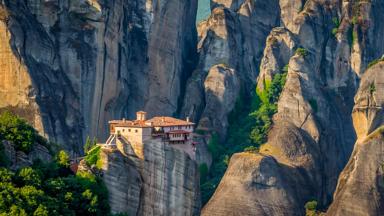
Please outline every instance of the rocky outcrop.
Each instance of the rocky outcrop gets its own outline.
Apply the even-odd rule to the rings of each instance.
[[[199,177],[196,163],[185,153],[166,144],[158,140],[146,142],[140,145],[132,145],[120,139],[117,149],[102,148],[101,156],[104,181],[109,191],[110,202],[112,213],[125,212],[131,215],[199,215],[200,209]]]
[[[133,162],[127,157],[123,155],[120,151],[116,150],[111,150],[103,148],[100,154],[100,156],[102,163],[103,176],[103,180],[109,192],[109,202],[111,209],[114,213],[126,213],[129,215],[138,215],[140,205],[140,201],[143,187],[142,178],[137,168]]]
[[[48,162],[52,160],[52,158],[51,154],[47,148],[42,145],[38,144],[37,143],[33,145],[31,152],[27,153],[20,151],[16,150],[14,144],[10,142],[6,141],[1,141],[2,148],[5,154],[6,158],[6,159],[9,163],[8,162],[8,167],[12,170],[17,170],[24,167],[32,165],[34,161],[39,160],[43,161],[44,162]]]
[[[186,94],[181,112],[181,116],[189,116],[196,122],[200,121],[197,128],[219,133],[222,139],[225,139],[228,123],[226,117],[234,106],[233,102],[240,97],[240,94],[249,96],[254,91],[254,87],[258,73],[258,66],[260,63],[265,44],[265,40],[271,29],[278,24],[279,12],[279,8],[278,1],[275,0],[267,2],[261,0],[251,1],[226,1],[216,0],[211,2],[212,8],[212,12],[209,18],[198,25],[199,45],[198,43],[199,61],[195,70],[187,83]],[[228,70],[232,70],[234,79],[238,80],[239,84],[221,83],[227,81],[218,76],[213,77],[211,74],[220,65],[225,66]],[[220,88],[220,91],[207,91],[207,89],[216,88],[213,83],[220,83],[225,88]],[[231,98],[226,101],[214,99],[211,98],[220,98],[224,94],[231,95]],[[218,114],[216,110],[220,110]]]
[[[268,141],[261,146],[259,153],[245,153],[233,155],[227,170],[214,195],[202,211],[202,215],[234,215],[238,214],[251,215],[305,215],[304,204],[312,199],[318,201],[320,208],[326,208],[332,202],[332,196],[337,184],[338,177],[350,157],[356,137],[351,117],[353,104],[353,98],[359,85],[359,78],[370,61],[381,56],[384,51],[382,43],[377,40],[378,32],[383,33],[380,26],[375,29],[376,24],[383,14],[376,13],[384,5],[381,1],[361,2],[314,1],[308,0],[300,11],[293,9],[305,1],[280,1],[281,17],[281,27],[273,29],[268,39],[261,64],[261,71],[258,80],[258,88],[263,90],[265,80],[271,80],[274,74],[284,72],[283,67],[288,64],[288,72],[287,81],[278,101],[278,113],[274,115],[272,127],[268,134]],[[296,52],[298,47],[302,48]]]
[[[327,212],[327,215],[349,215],[353,216],[364,215],[381,215],[384,211],[384,170],[383,166],[384,148],[384,86],[381,82],[384,78],[384,63],[379,63],[366,71],[362,78],[360,87],[355,98],[355,104],[353,112],[353,118],[355,127],[358,137],[353,153],[347,165],[340,176],[337,188],[334,196],[334,200]]]
[[[64,145],[68,150],[79,151],[86,136],[105,138],[107,121],[113,118],[131,117],[137,109],[144,109],[151,114],[174,114],[177,110],[179,98],[183,93],[183,86],[195,57],[196,32],[195,25],[196,1],[164,0],[160,1],[140,0],[131,1],[125,0],[105,1],[101,0],[61,1],[54,0],[44,1],[31,0],[25,1],[1,0],[0,12],[1,24],[0,29],[2,56],[8,60],[2,61],[1,78],[1,98],[0,107],[4,109],[13,109],[31,122],[43,134],[55,141]]]

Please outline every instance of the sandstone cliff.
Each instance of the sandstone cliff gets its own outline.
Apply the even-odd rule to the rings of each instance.
[[[112,213],[125,212],[131,215],[199,215],[200,209],[199,177],[196,163],[185,153],[159,141],[150,141],[143,144],[145,145],[132,145],[120,140],[118,143],[118,149],[112,149],[102,148],[101,156],[104,181],[109,191],[109,196]]]
[[[382,81],[384,78],[384,62],[373,66],[365,72],[362,78],[360,86],[355,98],[355,105],[353,111],[353,118],[355,127],[358,137],[354,150],[350,159],[340,176],[337,188],[334,196],[334,200],[327,212],[327,215],[382,215],[384,211],[384,169],[383,165],[384,155],[384,88]]]
[[[195,59],[196,30],[195,25],[196,1],[163,0],[159,1],[145,0],[115,0],[111,1],[97,0],[70,0],[66,1],[50,0],[46,1],[30,0],[2,0],[0,4],[1,69],[0,94],[0,108],[14,111],[26,118],[43,134],[59,143],[65,144],[68,150],[80,151],[83,141],[87,135],[105,138],[107,121],[113,118],[131,117],[137,109],[144,109],[151,114],[172,114],[177,111],[178,101],[183,92],[183,84]]]
[[[199,61],[191,77],[187,82],[186,93],[183,105],[181,111],[181,116],[189,116],[196,122],[198,122],[198,128],[219,133],[222,139],[226,136],[226,131],[228,127],[227,116],[234,107],[236,101],[240,96],[240,94],[249,96],[254,89],[256,78],[258,74],[258,66],[260,63],[265,44],[265,40],[272,28],[278,24],[278,0],[273,0],[268,2],[261,0],[254,1],[221,1],[211,1],[212,9],[212,13],[209,18],[198,25],[198,30],[199,40],[198,47]],[[217,73],[218,68],[223,68]]]
[[[323,1],[307,0],[304,6],[303,1],[280,1],[280,8],[276,7],[275,10],[280,10],[281,26],[272,30],[268,38],[261,63],[257,89],[263,89],[264,80],[271,80],[275,73],[283,73],[283,67],[287,65],[288,74],[286,83],[278,103],[278,113],[273,116],[273,125],[269,132],[267,143],[261,146],[259,153],[241,153],[232,157],[226,173],[214,195],[202,211],[202,215],[305,215],[304,204],[311,200],[317,200],[320,208],[326,208],[332,201],[332,197],[340,173],[350,157],[356,137],[351,117],[353,104],[353,98],[359,85],[360,77],[370,61],[380,57],[384,52],[383,41],[378,39],[383,32],[383,27],[377,23],[384,17],[382,12],[384,4],[382,1],[359,2],[355,1]],[[232,8],[236,3],[230,3]],[[297,53],[297,47],[302,47]]]

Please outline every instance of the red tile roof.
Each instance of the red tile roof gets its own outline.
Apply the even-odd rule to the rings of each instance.
[[[178,126],[191,126],[195,125],[194,123],[187,121],[178,119],[171,117],[162,116],[160,117],[155,117],[151,119],[145,121],[141,120],[115,120],[109,121],[109,124],[112,124],[116,126],[137,127],[142,127],[140,128],[147,127],[157,127]]]
[[[194,123],[188,121],[177,119],[172,117],[168,117],[162,116],[160,117],[155,117],[146,121],[146,123],[152,123],[152,125],[156,127],[173,126],[185,126],[194,125]]]
[[[133,127],[144,128],[153,127],[145,123],[145,121],[139,120],[130,121],[126,120],[113,120],[108,122],[110,123],[108,124],[113,124],[118,127]]]

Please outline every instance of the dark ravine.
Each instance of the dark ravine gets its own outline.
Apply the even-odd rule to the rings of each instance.
[[[104,139],[108,133],[107,120],[125,117],[130,119],[137,110],[142,109],[152,115],[172,115],[184,118],[189,115],[203,134],[218,134],[222,143],[227,142],[228,117],[240,98],[251,98],[256,88],[260,90],[284,68],[288,70],[287,80],[278,102],[278,111],[273,117],[267,140],[258,153],[240,152],[232,156],[226,172],[215,193],[201,211],[201,215],[305,215],[304,204],[311,200],[317,200],[320,209],[328,215],[380,215],[384,212],[383,143],[383,102],[384,88],[382,84],[384,69],[383,63],[369,64],[384,55],[384,24],[384,2],[380,0],[363,1],[351,0],[211,0],[211,15],[196,26],[197,0],[65,0],[38,1],[34,0],[0,0],[0,110],[10,110],[22,116],[50,140],[63,144],[65,149],[77,154],[81,152],[83,142],[87,136]],[[183,154],[176,153],[164,146],[156,146],[148,152],[147,161],[115,152],[103,155],[107,165],[105,179],[112,182],[108,187],[113,196],[111,203],[116,212],[123,211],[138,215],[197,215],[200,209],[197,165]],[[204,144],[209,136],[200,135],[202,158],[209,165],[211,159]],[[174,165],[164,175],[152,176],[165,165],[155,160]],[[173,207],[178,200],[186,211]],[[170,181],[168,186],[160,186],[161,181]],[[154,189],[148,182],[159,183]],[[121,167],[127,168],[127,173],[121,173]],[[175,194],[164,194],[171,188]],[[182,182],[175,190],[174,182]],[[156,195],[162,196],[161,200],[155,200]],[[189,175],[190,181],[181,178]],[[130,202],[125,207],[120,204]]]

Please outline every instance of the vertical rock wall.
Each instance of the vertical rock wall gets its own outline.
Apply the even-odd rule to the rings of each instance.
[[[262,145],[259,153],[241,153],[232,157],[226,173],[214,195],[202,211],[203,215],[243,214],[248,215],[304,215],[304,204],[311,200],[317,200],[320,208],[326,208],[332,201],[332,196],[337,184],[338,177],[350,157],[356,137],[351,117],[353,104],[353,98],[359,86],[359,80],[369,62],[380,57],[384,53],[383,42],[378,39],[383,32],[381,26],[376,23],[383,18],[382,13],[378,13],[383,7],[383,1],[360,2],[354,1],[284,1],[280,2],[281,18],[280,27],[273,29],[267,41],[258,79],[258,88],[262,89],[265,80],[271,80],[275,73],[283,73],[283,66],[288,65],[287,81],[278,103],[278,112],[273,118],[274,124],[269,132],[267,144]],[[380,204],[373,207],[366,205],[363,207],[377,215]],[[305,50],[304,54],[295,52],[299,46]],[[382,199],[376,196],[377,203]],[[229,3],[233,8],[235,3]],[[338,210],[344,209],[339,205]]]
[[[1,48],[9,61],[2,61],[2,76],[11,77],[8,83],[18,80],[19,85],[5,86],[1,90],[2,94],[7,96],[1,104],[1,108],[13,107],[48,137],[64,145],[68,150],[79,151],[86,136],[97,137],[103,140],[107,133],[107,121],[113,118],[131,117],[137,109],[145,109],[151,114],[175,114],[179,101],[184,91],[182,87],[185,79],[189,76],[195,57],[196,31],[195,26],[196,0],[179,1],[173,0],[153,1],[137,0],[133,1],[123,0],[105,1],[101,0],[61,1],[54,0],[44,1],[31,0],[25,1],[18,0],[14,1],[4,0],[1,4],[1,34],[4,39]]]
[[[109,191],[110,200],[112,212],[127,212],[131,215],[199,215],[200,209],[199,176],[197,166],[195,161],[191,160],[187,154],[157,140],[144,143],[141,147],[144,151],[143,157],[135,154],[137,146],[132,146],[121,139],[118,143],[118,150],[112,150],[103,149],[102,156],[104,179]]]

